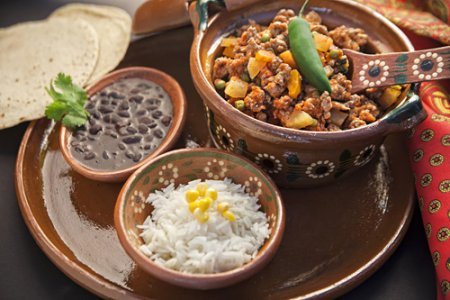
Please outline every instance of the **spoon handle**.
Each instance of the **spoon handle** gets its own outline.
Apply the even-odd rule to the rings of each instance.
[[[435,80],[446,79],[450,78],[450,46],[445,47],[410,52],[400,52],[383,54],[369,55],[345,49],[344,52],[350,59],[353,67],[352,84],[352,92],[357,92],[370,87],[379,87],[392,85]]]

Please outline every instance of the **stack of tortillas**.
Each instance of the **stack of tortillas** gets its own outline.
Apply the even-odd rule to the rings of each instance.
[[[48,19],[40,21],[23,23],[6,28],[0,29],[0,129],[13,126],[21,122],[40,118],[44,116],[45,108],[52,100],[44,90],[60,71],[71,76],[74,82],[81,86],[86,86],[94,82],[116,67],[124,56],[130,41],[131,27],[131,18],[124,10],[115,7],[80,4],[71,4],[62,7],[54,12]]]

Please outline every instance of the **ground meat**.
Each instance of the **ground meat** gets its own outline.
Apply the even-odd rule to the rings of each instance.
[[[351,109],[345,104],[340,102],[334,101],[332,101],[332,108],[335,109],[342,111],[347,111]]]
[[[277,21],[283,23],[287,23],[291,20],[290,19],[295,17],[296,16],[293,10],[291,9],[281,9],[277,14],[273,20],[273,21]]]
[[[311,24],[311,30],[312,32],[316,32],[320,33],[324,35],[328,35],[328,30],[326,26],[322,25],[317,25],[313,24],[312,26]]]
[[[330,96],[328,92],[324,92],[320,97],[321,104],[320,104],[322,111],[322,116],[324,120],[328,120],[331,116],[330,110],[332,109],[332,101]]]
[[[280,57],[276,56],[272,59],[272,61],[268,63],[267,62],[267,67],[269,68],[272,73],[276,73],[280,66],[283,61]]]
[[[385,89],[379,88],[370,88],[360,94],[351,94],[352,82],[347,78],[348,60],[342,51],[342,47],[359,50],[367,44],[367,36],[363,30],[342,26],[330,31],[322,22],[320,15],[313,10],[304,17],[309,23],[312,31],[330,36],[333,42],[328,52],[318,52],[320,57],[330,79],[331,93],[321,92],[305,80],[301,84],[300,94],[293,100],[289,95],[288,83],[292,68],[281,59],[280,54],[289,49],[288,24],[296,15],[291,9],[284,9],[279,11],[271,23],[267,26],[262,26],[249,19],[249,24],[236,30],[236,41],[231,54],[229,48],[226,54],[233,57],[219,57],[215,59],[213,69],[213,79],[222,79],[228,82],[233,76],[238,80],[244,80],[248,82],[247,95],[241,99],[233,98],[225,93],[225,99],[230,105],[234,105],[237,100],[244,100],[245,108],[242,112],[261,121],[277,125],[285,125],[294,110],[306,112],[318,122],[314,125],[302,129],[305,130],[328,131],[337,131],[350,128],[356,128],[376,121],[384,113],[382,108],[377,102]],[[270,62],[264,62],[258,69],[252,67],[252,72],[259,71],[253,79],[249,79],[247,67],[250,58],[255,59],[259,50],[272,51],[275,55]],[[337,110],[348,114],[344,122],[332,123],[332,115],[331,110]],[[333,60],[329,55],[332,50],[338,53]],[[222,89],[218,93],[224,93]]]
[[[314,11],[310,11],[305,17],[306,20],[312,25],[320,25],[322,22],[320,15]]]
[[[264,90],[266,90],[270,95],[271,96],[275,98],[280,97],[287,87],[287,85],[289,78],[290,71],[292,70],[290,66],[289,65],[285,63],[281,63],[277,69],[276,74],[276,75],[271,77],[266,80],[267,84],[262,83]]]
[[[354,99],[354,104],[350,111],[349,116],[350,124],[351,128],[355,128],[365,124],[374,122],[378,118],[380,111],[376,103],[364,96],[360,96],[359,99]]]
[[[232,60],[230,58],[224,57],[220,57],[215,60],[215,61],[213,69],[213,78],[216,79],[222,79],[229,76],[229,64],[230,64]]]
[[[287,50],[288,49],[287,42],[287,38],[283,35],[278,35],[277,37],[270,39],[270,45],[276,54],[279,54]]]
[[[252,112],[257,113],[261,111],[266,109],[266,107],[264,104],[265,98],[266,100],[265,93],[260,87],[253,85],[251,88],[251,92],[247,94],[247,95],[244,100],[245,106],[247,108],[251,110]]]
[[[360,51],[361,47],[367,44],[368,38],[367,34],[363,30],[359,28],[347,28],[344,24],[343,26],[338,27],[331,31],[328,34],[333,40],[336,45],[342,48],[346,48],[357,51]]]
[[[349,81],[346,76],[340,73],[338,73],[331,78],[330,83],[332,92],[331,93],[331,97],[335,100],[344,101],[349,100],[351,95],[350,91],[352,87],[350,79]]]
[[[332,123],[330,123],[327,127],[327,131],[342,131],[342,129],[338,126]]]
[[[228,65],[228,71],[230,76],[234,76],[239,77],[243,74],[246,68],[248,61],[248,57],[242,57],[237,59],[231,60],[231,61]]]
[[[288,32],[288,24],[277,21],[272,23],[271,23],[268,28],[271,36],[274,37],[278,36],[279,35],[283,35],[287,36]]]

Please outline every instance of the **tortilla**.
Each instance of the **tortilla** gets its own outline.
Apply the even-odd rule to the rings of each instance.
[[[117,7],[85,4],[68,4],[54,11],[49,18],[62,18],[75,19],[79,18],[84,20],[91,24],[96,31],[99,38],[99,58],[95,69],[88,83],[91,84],[99,79],[117,66],[123,58],[129,45],[131,33],[131,18],[127,12]]]
[[[72,20],[56,18],[50,20],[23,23],[6,28],[0,30],[0,73],[2,77],[0,83],[0,129],[13,126],[24,121],[40,118],[44,116],[45,108],[53,99],[46,93],[45,88],[56,75],[60,72],[70,75],[75,83],[83,87],[89,79],[97,63],[99,48],[99,44],[96,32],[89,23],[82,20]]]

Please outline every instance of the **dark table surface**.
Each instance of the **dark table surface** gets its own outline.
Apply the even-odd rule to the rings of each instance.
[[[95,299],[96,297],[73,282],[54,266],[39,248],[28,231],[23,220],[18,207],[14,185],[14,166],[21,138],[26,128],[26,123],[12,128],[0,131],[0,269],[3,273],[0,277],[0,299]],[[419,212],[416,208],[409,230],[397,250],[387,262],[371,277],[361,285],[342,297],[342,299],[434,299],[436,294],[434,269],[428,250],[425,236]],[[0,28],[19,22],[45,18],[52,10],[68,1],[60,0],[18,0],[10,1],[0,0]],[[122,1],[113,1],[116,5]],[[121,0],[125,2],[132,0]]]

